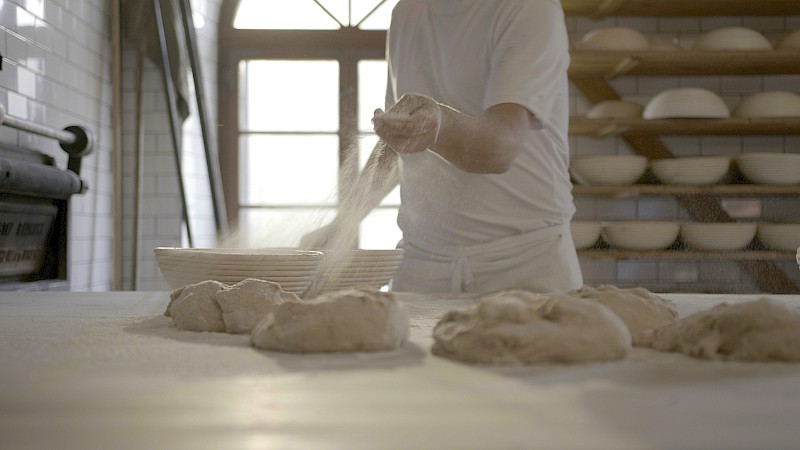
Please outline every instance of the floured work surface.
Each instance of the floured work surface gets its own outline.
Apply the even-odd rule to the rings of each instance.
[[[407,448],[573,448],[798,448],[800,439],[796,424],[800,413],[800,364],[699,361],[682,355],[637,348],[624,360],[612,363],[504,368],[472,366],[431,356],[431,329],[444,312],[473,304],[469,298],[434,299],[399,294],[411,313],[411,340],[405,347],[391,352],[303,355],[268,352],[250,347],[247,336],[182,331],[169,326],[170,319],[161,315],[168,300],[167,293],[1,293],[0,308],[0,448]],[[664,295],[675,302],[682,316],[720,303],[753,300],[758,296],[675,295]],[[798,309],[800,296],[770,296]]]

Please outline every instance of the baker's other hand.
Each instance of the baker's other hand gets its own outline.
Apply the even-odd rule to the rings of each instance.
[[[418,94],[405,94],[388,111],[376,110],[372,120],[376,134],[394,151],[401,154],[406,154],[420,152],[433,147],[437,141],[442,121],[442,112],[441,107],[434,99]]]

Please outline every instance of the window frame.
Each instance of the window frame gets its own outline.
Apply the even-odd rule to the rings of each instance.
[[[339,121],[339,193],[342,194],[351,178],[346,176],[359,168],[343,166],[348,163],[357,165],[357,159],[346,157],[349,151],[358,151],[352,144],[358,140],[360,133],[358,126],[358,61],[365,59],[385,59],[386,30],[363,30],[353,27],[346,27],[335,30],[283,30],[235,29],[233,25],[239,0],[225,0],[221,7],[218,29],[218,128],[220,167],[227,212],[231,227],[235,229],[239,215],[239,135],[239,85],[238,66],[241,61],[255,59],[309,60],[318,59],[334,59],[339,61],[340,74]]]

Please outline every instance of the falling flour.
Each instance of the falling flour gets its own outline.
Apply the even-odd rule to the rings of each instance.
[[[578,363],[624,359],[631,348],[631,336],[623,321],[603,304],[566,295],[541,294],[520,290],[506,290],[480,298],[476,305],[468,309],[450,311],[442,317],[433,330],[434,344],[432,350],[434,354],[471,363],[502,365],[526,365],[546,363]]]

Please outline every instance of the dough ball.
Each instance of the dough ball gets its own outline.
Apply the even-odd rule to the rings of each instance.
[[[247,334],[274,309],[276,305],[286,301],[301,301],[294,293],[284,292],[277,283],[256,279],[247,279],[216,292],[216,300],[221,310],[226,332],[233,334]]]
[[[177,328],[192,331],[225,332],[225,325],[223,321],[222,312],[215,297],[218,292],[225,289],[226,285],[210,280],[183,287],[174,299],[170,303],[167,310],[168,314],[173,320]]]
[[[544,363],[575,363],[623,359],[631,349],[631,337],[624,323],[610,310],[599,303],[563,295],[551,294],[540,294],[522,290],[506,290],[481,298],[475,306],[464,310],[456,310],[446,313],[434,328],[433,335],[435,342],[432,350],[434,354],[471,363],[503,365],[526,365]]]
[[[409,335],[409,316],[403,304],[396,299],[392,293],[369,290],[355,289],[328,293],[311,300],[296,302],[285,302],[277,305],[272,313],[256,326],[251,336],[251,341],[254,346],[269,350],[292,352],[348,352],[393,350],[404,345]]]
[[[621,318],[630,331],[634,345],[641,345],[642,341],[655,330],[676,322],[678,315],[676,308],[667,300],[657,296],[644,288],[622,289],[609,285],[602,285],[597,288],[585,286],[580,289],[570,292],[571,295],[590,300],[598,301],[610,309]]]
[[[722,303],[708,310],[695,313],[684,318],[671,325],[656,331],[646,345],[658,350],[683,353],[698,358],[714,360],[741,361],[800,361],[800,314],[786,307],[767,299],[735,304]]]

